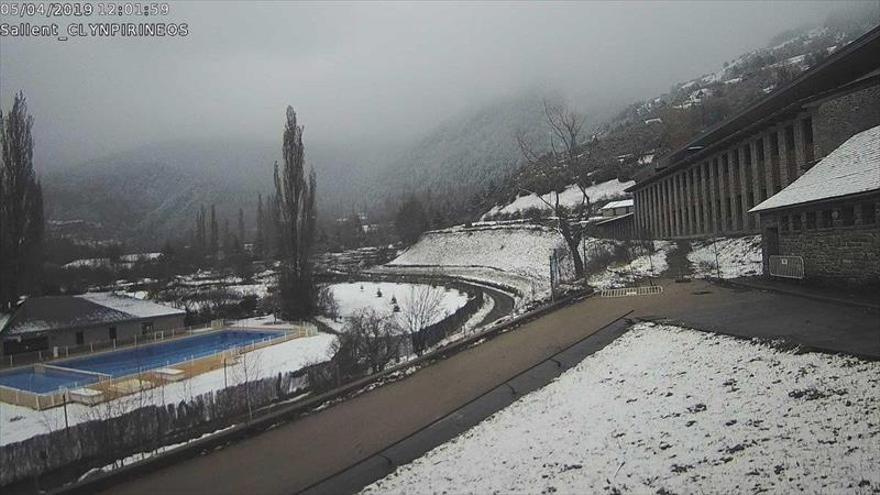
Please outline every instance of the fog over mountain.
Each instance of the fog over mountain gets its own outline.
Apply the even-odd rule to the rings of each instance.
[[[502,177],[519,158],[512,138],[514,127],[539,132],[542,95],[559,95],[587,114],[592,125],[631,102],[663,92],[673,84],[716,69],[719,63],[764,45],[780,31],[820,21],[833,10],[864,7],[858,2],[778,2],[762,3],[682,2],[538,4],[509,3],[377,4],[249,2],[172,2],[168,21],[189,23],[189,37],[158,39],[130,38],[68,40],[4,39],[0,52],[0,105],[7,109],[15,91],[24,90],[35,119],[36,161],[52,195],[46,195],[51,219],[94,215],[103,203],[128,207],[144,227],[167,223],[154,235],[168,235],[185,226],[198,205],[217,201],[230,215],[239,207],[253,209],[256,193],[271,189],[271,164],[279,155],[285,105],[294,105],[304,126],[307,158],[318,171],[321,209],[331,215],[368,207],[413,188],[431,188],[441,193]],[[91,186],[94,195],[79,194]]]

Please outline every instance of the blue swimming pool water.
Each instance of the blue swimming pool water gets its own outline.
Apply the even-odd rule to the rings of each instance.
[[[282,332],[226,330],[188,338],[104,353],[93,356],[54,362],[50,364],[68,369],[102,373],[115,377],[122,376],[181,363],[186,361],[216,354],[226,350],[245,346],[255,342],[273,339],[281,336]],[[50,371],[46,373],[38,373],[31,368],[10,373],[0,374],[0,385],[41,393],[51,392],[61,388],[72,388],[96,381],[97,378],[85,374]]]
[[[62,388],[74,389],[96,382],[98,377],[91,375],[54,370],[37,373],[31,368],[22,369],[0,375],[0,385],[41,394],[53,392]]]

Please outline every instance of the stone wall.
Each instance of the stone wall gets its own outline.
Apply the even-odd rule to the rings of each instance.
[[[819,105],[815,112],[813,122],[816,158],[820,158],[827,155],[852,136],[867,129],[880,125],[880,85],[874,85],[867,88],[826,101]]]
[[[761,221],[766,227],[779,229],[777,254],[803,256],[805,275],[807,279],[843,283],[851,285],[880,285],[880,197],[875,195],[871,197],[772,212],[763,214]],[[862,209],[865,204],[874,209],[873,220],[865,217]],[[765,273],[770,273],[766,264],[769,255],[765,238]],[[851,206],[853,215],[849,221],[844,210]]]

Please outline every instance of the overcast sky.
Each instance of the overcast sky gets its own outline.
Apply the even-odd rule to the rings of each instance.
[[[626,102],[655,95],[674,83],[718,69],[721,62],[763,45],[779,31],[821,19],[836,6],[831,2],[699,2],[547,3],[325,4],[171,1],[171,14],[161,21],[188,23],[190,33],[186,38],[81,39],[64,42],[26,38],[0,39],[0,104],[8,110],[15,90],[24,89],[34,118],[38,162],[63,166],[146,143],[171,139],[225,136],[279,141],[285,105],[294,105],[306,127],[305,140],[320,143],[403,140],[417,136],[468,106],[530,88],[555,89],[582,106],[597,101]],[[22,22],[8,17],[1,22]]]

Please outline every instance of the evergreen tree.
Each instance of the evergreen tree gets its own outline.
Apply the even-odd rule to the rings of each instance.
[[[302,126],[297,125],[296,114],[293,108],[288,106],[286,115],[287,119],[283,137],[282,155],[284,163],[282,167],[275,163],[274,178],[276,192],[273,209],[277,214],[277,227],[280,257],[282,264],[279,277],[280,307],[283,319],[301,319],[311,316],[316,311],[317,295],[312,277],[312,262],[311,257],[314,239],[316,216],[315,206],[316,178],[314,171],[310,172],[306,179]]]
[[[256,219],[257,229],[256,238],[254,244],[254,251],[257,257],[261,259],[265,258],[266,252],[265,225],[265,221],[263,206],[262,194],[258,194],[258,201]]]
[[[42,246],[44,227],[42,189],[33,167],[33,140],[32,135],[33,117],[28,114],[26,100],[20,91],[15,97],[12,108],[6,117],[0,109],[0,310],[9,310],[22,294],[34,288],[38,280],[42,262]]]

